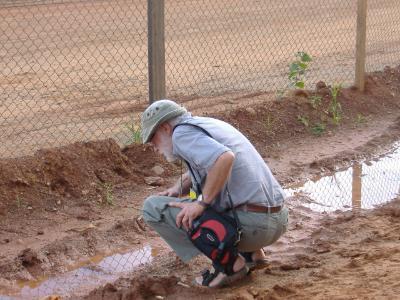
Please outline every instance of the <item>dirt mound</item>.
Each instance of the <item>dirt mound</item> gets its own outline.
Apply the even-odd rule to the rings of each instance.
[[[107,189],[110,189],[117,185],[128,181],[134,185],[143,185],[145,176],[154,176],[154,172],[150,169],[156,165],[164,165],[165,171],[170,171],[171,167],[166,165],[162,158],[155,155],[149,147],[134,144],[122,150],[114,140],[108,140],[82,143],[77,143],[60,148],[40,150],[32,157],[2,160],[0,162],[0,187],[2,191],[0,198],[3,214],[8,210],[22,206],[32,208],[42,208],[50,210],[55,206],[56,202],[65,199],[69,204],[96,199],[100,196],[104,198]]]

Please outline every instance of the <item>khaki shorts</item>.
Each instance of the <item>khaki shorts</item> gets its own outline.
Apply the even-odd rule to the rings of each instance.
[[[169,207],[168,203],[173,201],[186,202],[192,200],[161,196],[150,196],[145,201],[143,207],[143,217],[147,224],[151,227],[163,238],[182,260],[186,262],[201,252],[192,244],[188,238],[185,230],[177,227],[175,221],[180,209],[178,208]],[[238,217],[243,229],[241,240],[238,245],[239,251],[250,252],[258,250],[273,243],[278,240],[287,229],[288,223],[288,209],[284,206],[278,213],[269,213],[248,212],[237,210]]]

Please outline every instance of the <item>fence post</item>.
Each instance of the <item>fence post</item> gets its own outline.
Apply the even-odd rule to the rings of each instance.
[[[355,78],[355,85],[360,91],[364,91],[365,85],[365,64],[366,58],[365,60],[366,54],[366,30],[367,8],[367,0],[357,0],[357,22],[356,45],[356,55]]]
[[[164,0],[148,0],[148,65],[149,87],[149,102],[151,103],[154,101],[166,98],[165,97],[165,60],[164,25]]]

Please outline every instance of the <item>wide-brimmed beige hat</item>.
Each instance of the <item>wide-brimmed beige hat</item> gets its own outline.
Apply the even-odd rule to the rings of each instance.
[[[187,112],[187,110],[173,101],[164,99],[165,100],[159,100],[153,103],[149,106],[146,109],[142,114],[141,119],[141,132],[142,140],[144,144],[149,142],[160,124],[173,118],[181,115]]]

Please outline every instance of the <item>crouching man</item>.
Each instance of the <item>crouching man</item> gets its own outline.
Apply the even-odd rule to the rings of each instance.
[[[153,103],[143,112],[141,120],[143,143],[149,143],[170,162],[181,160],[186,164],[188,172],[182,175],[175,185],[156,195],[148,197],[144,202],[143,211],[144,219],[169,245],[185,263],[200,253],[207,255],[213,262],[215,272],[206,272],[196,279],[197,284],[210,287],[222,287],[246,276],[250,270],[261,266],[267,262],[262,248],[277,241],[286,230],[288,222],[288,211],[284,204],[284,192],[259,153],[243,134],[227,123],[213,118],[192,116],[185,108],[170,100],[161,100]],[[190,194],[190,198],[181,197]],[[228,233],[234,233],[231,238]]]

